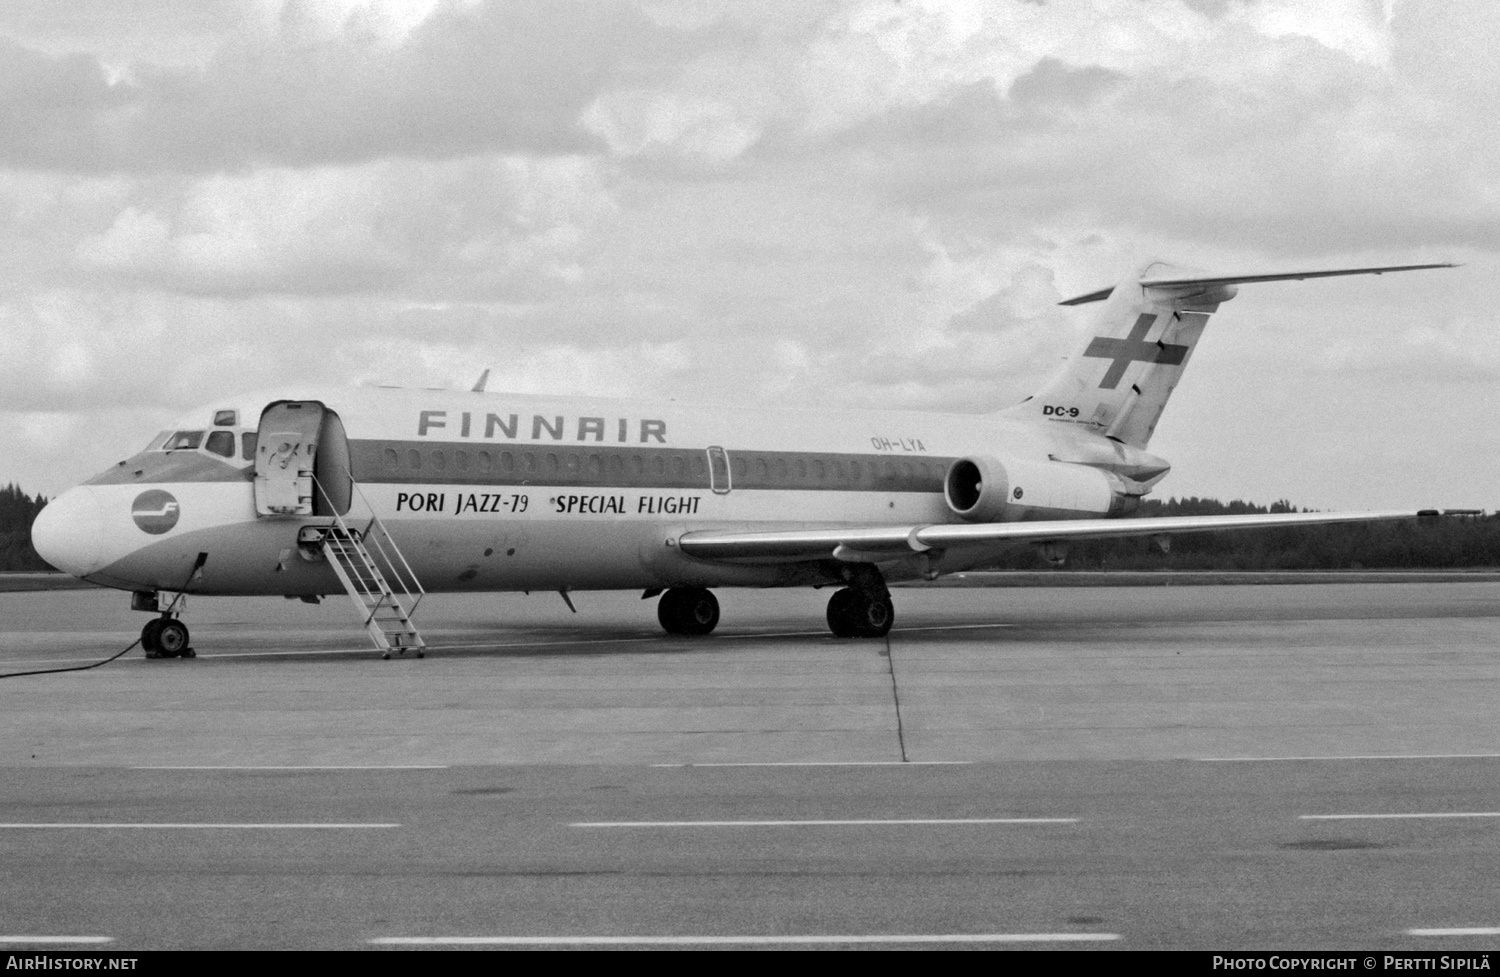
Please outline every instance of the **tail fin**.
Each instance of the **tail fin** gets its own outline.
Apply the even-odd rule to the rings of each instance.
[[[1092,337],[1038,393],[1005,413],[1081,425],[1089,430],[1134,447],[1145,448],[1211,314],[1234,293],[1233,285],[1223,283],[1188,289],[1147,288],[1142,281],[1175,275],[1186,270],[1154,261],[1115,288],[1070,302],[1105,300]]]
[[[1413,265],[1248,275],[1204,275],[1154,260],[1120,285],[1067,300],[1064,306],[1104,301],[1095,334],[1038,393],[1003,413],[1009,416],[1075,424],[1128,446],[1145,448],[1176,385],[1212,313],[1236,294],[1237,283],[1313,278],[1446,267],[1450,264]]]

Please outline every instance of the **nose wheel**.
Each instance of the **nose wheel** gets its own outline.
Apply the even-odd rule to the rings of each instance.
[[[196,653],[189,645],[189,629],[178,619],[164,616],[148,622],[142,630],[141,644],[147,658],[171,658],[175,657],[192,658],[196,657]]]

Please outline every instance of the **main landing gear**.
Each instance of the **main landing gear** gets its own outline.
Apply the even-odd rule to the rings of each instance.
[[[847,585],[835,592],[829,602],[827,612],[828,625],[834,636],[842,638],[881,638],[888,634],[894,622],[894,609],[889,591],[878,569],[868,564],[857,564],[842,571]],[[676,587],[668,590],[661,596],[658,606],[658,620],[668,634],[700,636],[712,633],[720,617],[718,601],[708,589],[700,587]],[[645,597],[654,596],[649,590]]]
[[[147,658],[171,658],[175,657],[192,658],[196,657],[196,653],[189,645],[189,631],[185,624],[175,617],[164,615],[147,623],[142,630],[141,644]]]
[[[827,621],[834,636],[844,638],[856,637],[879,638],[889,633],[894,621],[894,610],[889,592],[879,571],[871,565],[860,564],[850,569],[847,579],[850,585],[834,593],[830,599],[827,610]]]
[[[709,590],[699,587],[682,587],[668,589],[662,596],[658,605],[658,618],[664,630],[669,634],[692,635],[707,635],[713,631],[719,620],[719,606],[717,600]]]
[[[885,636],[891,629],[894,619],[894,608],[889,596],[868,595],[852,588],[844,588],[833,594],[828,604],[827,619],[831,632],[837,637],[861,637],[876,638]]]

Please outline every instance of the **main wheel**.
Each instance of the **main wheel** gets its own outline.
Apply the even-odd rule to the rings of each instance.
[[[872,638],[884,637],[891,629],[894,619],[894,608],[889,598],[885,596],[869,597],[860,594],[860,599],[853,607],[851,615],[855,626],[856,636]]]
[[[689,587],[669,589],[662,597],[658,606],[658,618],[664,630],[671,634],[694,635],[706,635],[713,631],[719,621],[719,605],[713,594],[705,588]]]
[[[157,643],[160,651],[164,656],[175,657],[183,655],[189,650],[189,629],[178,619],[161,619],[159,629],[157,633]]]
[[[844,588],[835,592],[830,598],[827,609],[827,621],[830,629],[834,636],[844,638],[857,636],[853,610],[853,605],[858,599],[857,592],[849,588]]]
[[[836,637],[883,637],[890,631],[894,618],[894,608],[887,596],[870,596],[852,588],[845,588],[838,591],[830,598],[827,614],[830,629]]]

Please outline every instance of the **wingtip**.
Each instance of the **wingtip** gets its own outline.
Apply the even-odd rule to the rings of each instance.
[[[1101,301],[1108,299],[1114,290],[1114,286],[1058,302],[1059,306],[1074,306]]]

